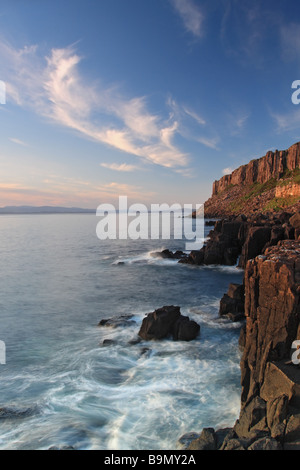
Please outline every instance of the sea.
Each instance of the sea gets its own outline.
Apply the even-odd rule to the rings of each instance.
[[[242,283],[243,271],[235,266],[194,266],[159,257],[156,253],[164,249],[185,250],[185,239],[99,240],[96,233],[98,220],[94,214],[26,214],[0,216],[0,339],[6,346],[6,364],[0,364],[0,450],[43,450],[68,446],[81,450],[173,450],[178,448],[178,439],[187,432],[200,433],[204,427],[224,428],[233,425],[240,413],[240,352],[238,342],[241,325],[219,317],[219,303],[230,282]],[[189,342],[166,340],[136,342],[142,321],[146,314],[166,305],[179,305],[182,313],[200,324],[200,335],[194,340]],[[115,327],[99,326],[100,320],[121,317],[126,321]],[[212,227],[205,226],[205,239]]]

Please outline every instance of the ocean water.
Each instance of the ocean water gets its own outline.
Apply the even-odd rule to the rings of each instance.
[[[186,432],[199,432],[206,426],[218,428],[233,425],[240,409],[240,378],[238,338],[241,324],[218,318],[219,301],[231,282],[242,282],[243,272],[235,267],[218,266],[196,267],[153,256],[153,252],[168,248],[173,250],[185,248],[184,240],[99,240],[96,235],[97,218],[91,214],[62,214],[58,215],[7,215],[0,218],[1,293],[0,302],[0,339],[6,343],[6,365],[0,365],[0,409],[5,408],[7,412],[0,414],[0,449],[47,449],[52,446],[72,446],[77,449],[134,450],[158,450],[175,449],[178,438]],[[199,337],[191,342],[175,342],[168,340],[130,344],[136,337],[145,314],[165,305],[179,305],[182,313],[197,321],[202,328]],[[98,327],[99,320],[128,314],[133,315],[130,322],[119,328]],[[114,344],[102,345],[105,339],[115,340]],[[206,236],[211,228],[206,226]]]

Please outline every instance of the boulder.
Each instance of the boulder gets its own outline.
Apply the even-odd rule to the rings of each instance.
[[[232,321],[241,321],[244,317],[244,285],[240,284],[230,283],[227,294],[224,294],[220,302],[220,306],[219,313],[220,316],[225,316]]]
[[[138,334],[143,340],[157,340],[169,337],[171,337],[175,340],[190,341],[194,339],[198,336],[201,327],[197,323],[185,316],[181,315],[179,306],[165,306],[152,312],[147,314],[143,321]]]
[[[212,428],[204,428],[201,433],[200,436],[192,441],[187,448],[187,450],[217,450],[217,442],[214,429]]]

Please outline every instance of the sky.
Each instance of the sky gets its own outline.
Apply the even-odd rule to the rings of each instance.
[[[300,3],[296,0],[129,0],[0,0],[0,80],[5,86],[5,103],[0,104],[0,206],[15,205],[56,205],[70,207],[94,208],[103,203],[118,204],[118,196],[126,196],[131,203],[201,204],[210,197],[213,182],[241,165],[266,154],[268,150],[285,149],[300,140],[300,106],[292,102],[293,82],[300,79]]]

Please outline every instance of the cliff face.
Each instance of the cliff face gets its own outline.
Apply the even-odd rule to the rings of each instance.
[[[248,261],[245,271],[245,305],[246,327],[245,346],[241,362],[242,384],[242,407],[257,395],[262,396],[267,363],[270,361],[275,362],[291,359],[291,347],[294,340],[299,339],[300,311],[300,241],[280,241],[277,246],[268,248],[264,254]],[[292,372],[295,367],[290,366]],[[274,383],[273,395],[276,387]]]
[[[240,416],[232,428],[221,429],[216,431],[212,428],[205,428],[199,436],[190,442],[188,450],[300,450],[300,366],[293,361],[292,347],[295,340],[300,340],[300,240],[282,240],[275,246],[267,248],[265,252],[247,262],[244,279],[246,328],[242,330],[240,345],[244,348],[241,360],[241,380],[242,388]]]
[[[300,141],[290,147],[288,150],[276,151],[274,152],[270,151],[264,156],[258,159],[253,160],[235,170],[231,174],[223,176],[220,180],[213,182],[213,195],[216,195],[223,191],[230,185],[250,185],[257,182],[260,183],[264,183],[268,181],[272,178],[278,179],[281,178],[286,170],[295,170],[296,168],[300,168]]]
[[[293,145],[287,150],[268,152],[264,157],[251,161],[246,165],[244,165],[233,171],[230,175],[226,175],[219,180],[213,183],[213,195],[206,201],[204,207],[206,218],[220,218],[243,213],[243,214],[248,215],[259,212],[275,212],[283,210],[287,210],[292,211],[299,210],[300,204],[300,142]]]

